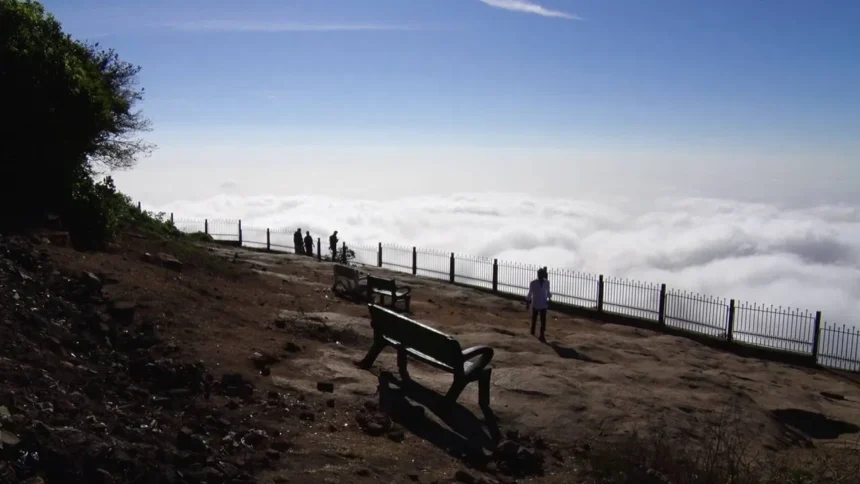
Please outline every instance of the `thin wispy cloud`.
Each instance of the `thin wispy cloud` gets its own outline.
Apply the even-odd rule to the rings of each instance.
[[[478,0],[483,3],[492,7],[523,13],[535,14],[546,17],[560,18],[570,20],[582,20],[579,16],[562,11],[552,10],[526,0]]]
[[[169,29],[192,32],[268,32],[272,33],[287,32],[336,32],[359,31],[399,31],[420,30],[415,26],[375,24],[314,24],[279,22],[267,22],[232,20],[194,20],[196,21],[171,22],[161,25]]]

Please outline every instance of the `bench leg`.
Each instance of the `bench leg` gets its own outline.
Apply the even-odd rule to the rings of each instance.
[[[407,353],[405,349],[398,349],[397,356],[397,361],[399,373],[403,384],[405,384],[411,381],[411,377],[409,375],[407,365],[408,357]]]
[[[488,368],[483,371],[479,380],[479,406],[485,409],[490,407],[490,383],[491,379],[492,369]]]
[[[451,387],[445,396],[445,398],[451,405],[455,404],[460,395],[465,388],[468,383],[468,381],[464,379],[456,379],[456,377]]]
[[[404,298],[405,306],[405,312],[409,313],[410,311],[410,306],[411,298],[412,297],[408,296]]]
[[[385,347],[384,341],[380,340],[375,340],[372,346],[366,355],[358,364],[359,367],[363,369],[369,369],[373,364],[375,360],[381,352]]]

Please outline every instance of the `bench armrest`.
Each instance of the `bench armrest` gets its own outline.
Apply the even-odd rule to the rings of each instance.
[[[482,345],[468,348],[462,351],[462,355],[464,362],[463,372],[467,379],[472,379],[473,376],[478,374],[489,364],[493,357],[494,351],[492,347]]]

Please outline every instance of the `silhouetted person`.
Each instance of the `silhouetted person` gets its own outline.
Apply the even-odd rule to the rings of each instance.
[[[313,257],[314,253],[314,244],[313,239],[308,230],[304,239],[305,254]]]
[[[294,232],[294,243],[295,253],[299,255],[304,254],[304,250],[302,238],[301,228],[298,228],[296,232]]]
[[[543,342],[545,339],[546,313],[551,296],[550,287],[547,268],[544,267],[538,270],[537,274],[538,278],[530,283],[528,294],[526,299],[527,309],[530,305],[532,311],[531,318],[531,334],[535,335],[536,323],[539,315],[541,321],[540,338]]]
[[[337,260],[337,249],[338,239],[337,237],[338,231],[334,231],[334,233],[330,236],[329,240],[329,244],[332,255],[332,260],[335,261]]]

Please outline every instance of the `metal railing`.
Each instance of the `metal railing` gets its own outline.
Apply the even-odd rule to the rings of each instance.
[[[550,268],[548,275],[554,303],[624,316],[651,322],[657,327],[662,326],[731,342],[810,357],[822,366],[860,372],[860,332],[857,328],[822,322],[821,313],[789,308],[768,306],[665,288],[666,284],[656,284]],[[530,282],[536,277],[537,266],[468,255],[380,243],[376,247],[356,244],[347,246],[355,254],[352,262],[479,288],[502,294],[526,296]],[[240,220],[211,219],[174,219],[170,218],[178,229],[186,233],[203,232],[220,241],[237,241],[243,245],[277,251],[293,252],[292,231],[242,227]]]

